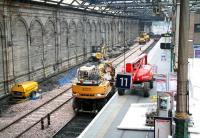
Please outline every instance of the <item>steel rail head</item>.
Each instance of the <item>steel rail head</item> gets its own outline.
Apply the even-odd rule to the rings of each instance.
[[[14,121],[8,125],[1,129],[0,128],[0,132],[5,130],[6,129],[19,121],[30,114],[37,110],[43,106],[47,104],[53,100],[67,91],[71,89],[71,87],[67,88],[67,90],[65,90],[49,100],[36,108],[33,110],[27,113]],[[56,108],[46,115],[43,117],[46,118],[48,114],[51,114],[58,110],[60,108],[71,100],[74,97],[70,97],[69,99]],[[27,128],[22,132],[15,137],[19,137],[21,136],[37,124],[42,120],[39,120],[37,121],[33,124]],[[156,42],[154,41],[152,44],[141,53],[142,54],[146,52],[150,51],[150,49],[154,46]],[[125,57],[127,58],[134,54],[135,53],[140,49],[138,47],[137,49],[132,52],[132,53]],[[124,55],[121,55],[119,56],[112,61],[111,61],[112,63]],[[118,65],[123,62],[123,60],[119,62],[116,64]],[[70,121],[68,123],[72,121],[70,119]],[[73,116],[72,120],[74,118]],[[126,53],[128,53],[127,51]]]
[[[66,90],[65,90],[57,95],[46,102],[42,104],[33,110],[25,114],[12,122],[6,126],[0,129],[0,132],[3,131],[12,125],[23,119],[25,117],[37,110],[43,106],[47,104],[53,100],[67,91],[71,89],[71,87],[70,87]]]
[[[26,129],[16,136],[16,138],[20,137],[21,136],[25,133],[32,128],[41,121],[40,118],[39,120],[30,126]],[[70,97],[70,98],[59,106],[49,113],[47,113],[47,115],[46,115],[42,118],[46,118],[48,115],[49,114],[51,115],[53,113],[64,105],[70,101],[73,97]]]

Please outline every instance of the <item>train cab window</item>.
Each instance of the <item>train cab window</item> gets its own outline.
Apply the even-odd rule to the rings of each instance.
[[[81,79],[85,79],[83,80],[88,79],[88,72],[83,71],[79,71],[79,78]]]

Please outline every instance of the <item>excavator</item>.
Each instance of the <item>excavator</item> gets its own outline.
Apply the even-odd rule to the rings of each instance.
[[[91,49],[92,55],[89,60],[92,61],[99,61],[103,59],[106,59],[107,57],[107,46],[104,44],[99,45],[101,46],[92,46]]]
[[[72,85],[73,104],[73,108],[76,113],[82,112],[97,113],[104,105],[108,100],[114,93],[115,92],[115,88],[113,84],[114,83],[115,75],[115,70],[111,62],[105,61],[99,64],[91,63],[87,63],[87,64],[80,67],[77,71],[77,75],[76,79]]]
[[[126,63],[124,71],[118,74],[117,73],[116,82],[116,86],[118,89],[118,94],[120,95],[124,95],[126,89],[137,89],[139,88],[143,90],[143,96],[145,97],[149,97],[149,90],[153,88],[153,70],[151,65],[147,63],[147,54],[142,54],[131,62],[127,63]]]

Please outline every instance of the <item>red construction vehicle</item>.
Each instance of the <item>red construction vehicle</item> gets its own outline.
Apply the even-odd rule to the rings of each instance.
[[[118,94],[120,95],[124,95],[126,89],[133,89],[142,88],[143,90],[143,96],[145,97],[149,97],[149,90],[153,88],[153,72],[152,67],[151,65],[147,63],[147,54],[142,54],[132,62],[130,63],[126,63],[125,69],[124,72],[117,74],[116,81],[116,86],[118,89]]]

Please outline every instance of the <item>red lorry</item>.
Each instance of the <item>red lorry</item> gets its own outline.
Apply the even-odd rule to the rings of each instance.
[[[139,87],[143,89],[143,96],[145,97],[149,97],[149,90],[153,88],[153,72],[152,67],[151,65],[147,63],[147,54],[142,54],[131,62],[130,63],[126,63],[125,69],[126,70],[122,73],[117,74],[116,81],[116,86],[118,89],[118,94],[120,95],[124,95],[126,89],[134,89],[138,87]]]

